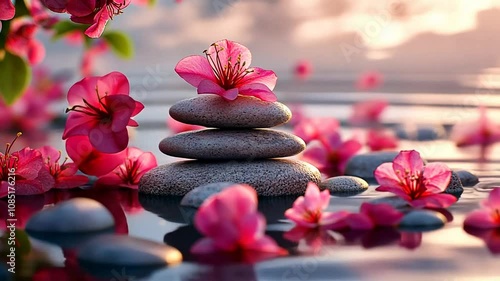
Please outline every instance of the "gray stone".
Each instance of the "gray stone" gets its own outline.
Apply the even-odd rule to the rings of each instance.
[[[446,131],[443,126],[431,125],[418,125],[414,126],[397,127],[396,134],[400,139],[404,139],[422,141],[430,141],[434,140],[441,139],[446,135]]]
[[[452,171],[450,182],[444,192],[445,193],[453,195],[458,199],[459,199],[464,190],[462,183],[457,173]]]
[[[461,182],[464,187],[470,187],[474,186],[479,183],[479,180],[477,176],[470,172],[466,170],[456,170],[455,172],[458,176],[459,177]]]
[[[96,264],[106,266],[161,266],[177,264],[182,261],[182,254],[176,249],[165,244],[128,236],[122,235],[101,235],[85,243],[78,248],[77,257],[80,262]]]
[[[289,133],[268,129],[233,130],[208,129],[197,131],[187,132],[168,137],[162,140],[159,145],[160,150],[164,153],[171,156],[184,158],[210,160],[246,160],[285,157],[296,155],[305,149],[305,144],[303,140]]]
[[[217,183],[212,183],[205,185],[197,187],[186,194],[181,200],[180,205],[185,206],[198,208],[207,198],[235,184],[231,182],[215,182]]]
[[[443,226],[447,220],[445,216],[439,212],[427,210],[415,210],[411,211],[404,216],[399,225],[399,228],[407,230],[423,231],[428,230],[432,230],[437,229]]]
[[[268,159],[266,160],[244,161],[225,161],[215,162],[193,161],[183,161],[160,166],[146,173],[141,179],[139,185],[139,192],[148,194],[184,196],[189,191],[199,186],[217,182],[226,182],[245,183],[254,187],[259,195],[268,196],[295,195],[304,194],[307,186],[308,182],[314,182],[318,185],[321,179],[320,172],[313,166],[307,163],[300,161],[285,159]]]
[[[393,151],[384,151],[382,152],[374,152],[356,155],[351,158],[348,162],[344,174],[347,175],[359,177],[369,182],[376,182],[373,174],[376,168],[383,163],[392,162],[399,152]]]
[[[336,177],[329,178],[322,182],[321,181],[320,187],[323,189],[328,189],[332,195],[340,195],[344,194],[353,195],[358,194],[367,190],[369,186],[367,182],[359,177],[349,176],[338,176]]]
[[[388,204],[392,206],[397,209],[401,209],[409,206],[408,202],[399,197],[395,196],[385,196],[387,197],[382,197],[374,199],[369,201],[369,203],[376,204],[381,204],[383,203]]]
[[[86,198],[75,198],[70,200],[59,203],[53,207],[42,210],[31,217],[26,226],[26,231],[58,233],[76,233],[100,231],[114,227],[114,220],[112,214],[100,203],[94,200]]]
[[[171,117],[180,122],[208,127],[225,128],[270,128],[285,123],[291,119],[291,111],[284,105],[278,102],[265,102],[253,97],[239,96],[235,101],[228,101],[217,95],[203,94],[191,99],[183,100],[176,103],[169,110]]]

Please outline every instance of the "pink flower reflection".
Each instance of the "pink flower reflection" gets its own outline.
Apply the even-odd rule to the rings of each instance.
[[[399,245],[403,247],[408,249],[413,250],[421,246],[422,240],[422,233],[420,232],[401,232],[401,236]]]
[[[284,238],[288,240],[293,242],[300,243],[304,242],[307,248],[305,250],[316,254],[320,252],[323,247],[327,246],[331,246],[337,244],[335,239],[329,232],[331,231],[324,228],[313,228],[297,226],[283,234]]]
[[[387,227],[396,226],[403,217],[405,215],[388,204],[383,203],[381,204],[373,204],[366,202],[361,205],[359,213],[350,214],[345,218],[345,222],[351,229],[355,229],[364,230],[372,229],[378,226],[381,227]]]
[[[464,226],[472,228],[489,229],[493,229],[497,228],[500,229],[500,187],[496,187],[489,193],[488,198],[482,201],[481,204],[482,208],[478,210],[475,210],[468,214],[464,222]]]

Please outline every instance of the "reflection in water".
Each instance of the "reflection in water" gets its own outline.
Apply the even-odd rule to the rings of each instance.
[[[500,230],[499,228],[495,229],[481,229],[466,227],[464,227],[464,230],[469,234],[477,237],[483,240],[491,253],[494,254],[500,254]]]

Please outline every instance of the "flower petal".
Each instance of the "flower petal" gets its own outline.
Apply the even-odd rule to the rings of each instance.
[[[302,154],[301,156],[301,160],[305,161],[313,165],[318,169],[322,169],[328,166],[328,161],[327,157],[328,153],[327,151],[321,142],[317,140],[313,140],[315,141],[310,142],[305,150]]]
[[[382,226],[392,226],[397,225],[404,215],[403,213],[398,211],[394,207],[389,204],[384,203],[378,204],[365,203],[361,204],[360,211],[361,213],[367,215],[375,225]]]
[[[225,39],[214,43],[207,49],[207,54],[211,56],[215,60],[217,55],[220,60],[221,66],[226,66],[229,62],[233,65],[239,61],[242,66],[243,64],[247,67],[251,64],[252,60],[251,53],[248,48],[240,44],[229,40]],[[218,55],[216,51],[216,47],[218,51]]]
[[[1,21],[5,20],[9,20],[13,18],[15,14],[15,8],[11,0],[1,0],[0,3],[0,19]]]
[[[468,227],[478,228],[482,229],[486,229],[499,228],[500,226],[500,220],[495,220],[492,213],[488,210],[487,210],[481,209],[483,210],[476,210],[469,213],[464,221],[464,225]]]
[[[445,191],[450,181],[451,177],[451,171],[446,164],[440,163],[431,163],[426,165],[424,169],[423,176],[426,180],[426,184],[425,186],[428,191],[435,193],[439,193]]]
[[[250,84],[261,84],[265,85],[271,92],[273,90],[275,86],[277,81],[277,77],[274,71],[262,69],[263,68],[254,67],[248,70],[252,71],[252,72],[248,74],[240,81],[239,81],[238,85],[242,86]]]
[[[216,94],[220,96],[223,96],[226,90],[219,85],[218,83],[208,79],[204,79],[199,82],[197,90],[198,94]],[[238,93],[236,91],[236,95],[234,97],[235,99]]]
[[[89,130],[89,138],[90,142],[95,148],[97,150],[103,153],[109,153],[107,154],[117,153],[123,151],[128,145],[129,139],[128,132],[126,128],[121,131],[114,132],[107,126],[98,126]]]
[[[208,254],[217,252],[217,248],[216,248],[213,240],[209,238],[203,238],[195,242],[195,244],[191,247],[190,252],[196,254]]]
[[[408,172],[413,175],[417,174],[420,175],[424,167],[424,163],[418,152],[414,150],[403,150],[396,156],[393,162],[393,169],[396,175],[402,175],[398,177],[403,180],[402,176]]]
[[[252,96],[262,100],[272,102],[277,101],[277,97],[276,96],[266,85],[258,83],[254,83],[252,84],[247,84],[240,87],[239,88],[239,94],[241,95],[248,96]]]
[[[488,198],[482,201],[481,204],[482,206],[487,208],[500,210],[500,187],[497,187],[490,191]]]
[[[375,227],[375,225],[370,218],[370,217],[364,214],[354,213],[356,214],[350,214],[344,219],[348,226],[353,229],[364,230],[366,230],[371,229]]]
[[[345,211],[340,211],[336,212],[323,212],[321,218],[319,222],[320,225],[325,226],[329,226],[336,225],[340,223],[349,215],[349,212]]]
[[[110,17],[108,10],[105,7],[95,14],[93,24],[85,30],[85,35],[86,35],[91,38],[99,38],[102,34],[108,21],[109,21]],[[73,18],[72,16],[71,19]]]
[[[419,208],[447,208],[452,205],[457,201],[457,198],[450,194],[446,194],[442,193],[438,194],[433,194],[429,193],[429,194],[430,195],[422,196],[418,199],[412,200],[414,201],[409,201],[409,203],[412,207]]]
[[[207,58],[200,56],[189,56],[183,59],[177,64],[175,68],[175,72],[188,83],[197,88],[203,80],[208,80],[217,83],[217,80],[214,74],[213,70],[208,61]]]
[[[249,245],[248,244],[246,249],[249,250],[268,253],[274,253],[280,255],[286,255],[287,251],[284,249],[278,246],[278,244],[270,237],[268,236],[264,236]]]

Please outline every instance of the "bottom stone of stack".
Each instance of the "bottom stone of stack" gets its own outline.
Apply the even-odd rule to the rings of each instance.
[[[199,186],[216,182],[226,182],[245,183],[254,187],[258,194],[262,196],[271,196],[294,195],[304,194],[307,186],[308,182],[314,182],[318,185],[321,180],[320,172],[313,166],[307,163],[301,161],[285,159],[264,159],[266,160],[242,161],[228,161],[214,162],[194,160],[177,162],[160,166],[150,171],[143,176],[139,184],[139,192],[156,195],[164,195],[183,196],[191,190]]]

